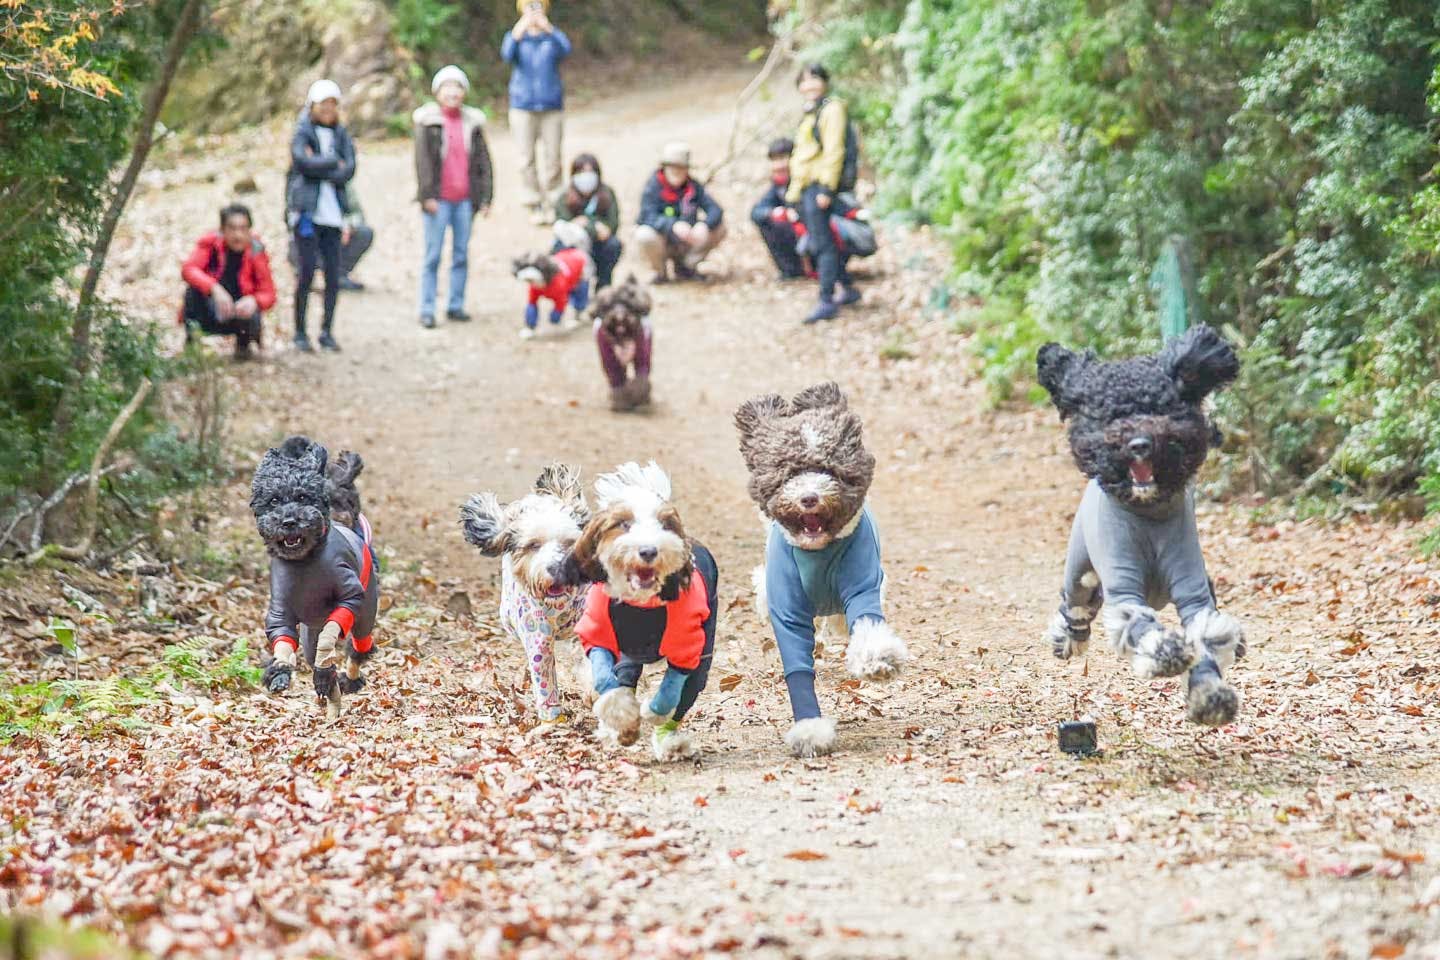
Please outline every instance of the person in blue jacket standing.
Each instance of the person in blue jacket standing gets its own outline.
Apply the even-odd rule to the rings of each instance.
[[[509,87],[509,125],[520,153],[523,202],[535,223],[549,226],[554,217],[543,206],[562,184],[563,111],[564,95],[559,66],[573,49],[569,38],[548,20],[549,0],[516,0],[520,18],[504,38],[501,49],[502,58],[513,66]],[[537,164],[537,144],[543,152],[543,175]]]

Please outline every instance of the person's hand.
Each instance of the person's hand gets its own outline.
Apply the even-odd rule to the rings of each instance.
[[[602,242],[607,241],[613,233],[607,225],[602,222],[595,222],[594,227],[596,237]]]
[[[777,221],[787,218],[787,208],[784,206],[776,206],[772,208],[770,215],[770,219]]]
[[[548,15],[542,10],[532,10],[532,25],[536,30],[546,33],[552,32],[554,28],[548,18]]]
[[[432,215],[438,212],[438,200],[431,198],[433,199],[426,199],[422,201],[422,209],[427,213]]]
[[[792,223],[798,222],[800,218],[799,212],[793,208],[788,207],[784,209],[785,218]]]
[[[253,296],[246,296],[235,302],[234,307],[234,311],[235,315],[242,319],[252,319],[256,314],[258,310],[258,303]]]
[[[520,16],[512,30],[512,35],[516,41],[521,40],[531,26],[532,20],[532,13],[528,10]]]
[[[683,242],[688,242],[692,231],[692,225],[684,221],[678,221],[672,225],[671,232],[672,236],[678,241]]]
[[[477,213],[478,216],[482,218],[488,218],[491,210],[490,206],[487,204],[479,207]]]
[[[234,314],[235,305],[232,296],[217,282],[212,289],[211,299],[218,319],[225,320],[231,319]]]
[[[816,197],[816,206],[822,210],[828,210],[832,203],[831,195],[822,193]]]
[[[572,218],[571,222],[583,228],[588,227],[590,221],[588,217],[583,214]]]
[[[344,226],[341,235],[342,246],[350,243],[353,236],[353,229],[349,226]]]

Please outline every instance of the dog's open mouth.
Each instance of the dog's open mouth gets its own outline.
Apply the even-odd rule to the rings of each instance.
[[[1133,495],[1140,499],[1146,499],[1154,495],[1156,488],[1155,484],[1153,467],[1148,460],[1135,460],[1130,465],[1129,470]]]
[[[658,583],[658,574],[655,567],[640,567],[631,572],[629,578],[631,586],[637,590],[649,590],[655,588]]]
[[[304,541],[304,534],[295,534],[282,539],[282,544],[286,549],[293,550],[300,548]]]
[[[821,535],[824,531],[824,522],[821,516],[816,513],[806,513],[800,519],[801,531],[807,536],[813,537]]]

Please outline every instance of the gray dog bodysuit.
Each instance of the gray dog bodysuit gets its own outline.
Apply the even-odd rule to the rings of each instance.
[[[271,558],[271,598],[266,620],[267,637],[272,650],[277,642],[288,642],[297,647],[297,631],[303,637],[307,661],[314,664],[316,638],[329,620],[340,625],[342,636],[350,634],[355,653],[368,653],[373,643],[371,635],[377,616],[379,597],[379,575],[375,569],[371,543],[348,527],[331,523],[324,542],[304,560],[294,561]],[[361,517],[362,528],[368,533],[368,523]]]
[[[1243,656],[1244,646],[1237,623],[1217,611],[1214,592],[1205,568],[1196,524],[1193,489],[1187,488],[1164,504],[1125,504],[1105,493],[1096,479],[1089,480],[1073,523],[1062,589],[1062,606],[1047,635],[1062,659],[1080,651],[1089,637],[1090,624],[1103,604],[1105,629],[1116,652],[1130,653],[1141,676],[1177,676],[1211,652],[1223,670],[1235,656]],[[1173,601],[1185,630],[1184,639],[1162,630],[1155,613]]]

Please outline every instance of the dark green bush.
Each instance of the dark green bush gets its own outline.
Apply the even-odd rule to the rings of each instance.
[[[866,130],[867,156],[879,168],[882,207],[946,230],[955,254],[958,287],[999,304],[969,321],[999,393],[1032,372],[1034,344],[1050,337],[1117,355],[1156,347],[1159,331],[1148,277],[1169,235],[1178,233],[1190,242],[1203,314],[1242,343],[1246,371],[1217,407],[1233,443],[1225,475],[1238,484],[1276,492],[1294,488],[1379,495],[1440,485],[1440,323],[1437,318],[1440,187],[1433,184],[1440,99],[1440,8],[1427,0],[910,0],[902,11],[884,3],[833,3],[832,38],[818,47],[848,84],[858,79],[857,102],[894,104]],[[857,31],[874,36],[861,44],[835,41]]]

